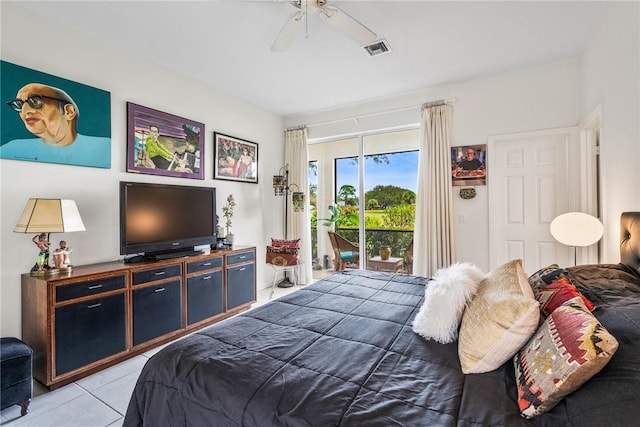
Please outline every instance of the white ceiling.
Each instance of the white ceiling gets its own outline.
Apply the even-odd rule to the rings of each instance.
[[[585,43],[606,9],[606,2],[578,1],[501,2],[415,1],[335,1],[331,2],[390,43],[393,52],[371,58],[363,49],[315,14],[308,19],[308,39],[301,33],[286,53],[271,53],[270,46],[287,18],[296,9],[286,1],[225,1],[47,1],[22,3],[63,23],[104,40],[108,44],[135,52],[174,70],[285,117],[322,111],[444,84],[579,56]]]

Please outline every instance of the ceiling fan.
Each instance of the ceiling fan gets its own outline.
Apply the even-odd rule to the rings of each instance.
[[[277,52],[286,51],[292,43],[298,33],[304,28],[306,29],[308,15],[311,14],[319,13],[322,18],[342,32],[361,46],[363,46],[374,41],[377,37],[375,33],[337,7],[329,4],[328,0],[297,0],[289,2],[299,10],[297,10],[290,15],[272,45],[271,50]]]

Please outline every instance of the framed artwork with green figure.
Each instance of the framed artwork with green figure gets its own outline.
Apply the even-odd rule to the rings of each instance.
[[[205,124],[147,107],[127,102],[127,172],[197,179],[204,179],[203,157],[205,148],[204,143],[204,134]]]

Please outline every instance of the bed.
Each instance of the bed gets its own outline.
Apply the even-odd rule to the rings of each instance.
[[[575,285],[596,307],[593,314],[619,342],[619,348],[605,367],[549,411],[530,419],[522,418],[517,402],[516,376],[512,359],[490,372],[466,375],[461,372],[457,342],[444,344],[422,338],[412,330],[412,322],[422,304],[429,279],[413,276],[357,270],[339,272],[293,293],[186,337],[164,348],[148,361],[135,385],[123,426],[485,426],[571,426],[638,425],[640,400],[640,213],[624,213],[621,220],[621,263],[578,266],[566,269]]]

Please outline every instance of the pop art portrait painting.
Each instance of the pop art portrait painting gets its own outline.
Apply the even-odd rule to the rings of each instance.
[[[2,124],[0,132],[0,158],[4,159],[106,168],[111,168],[111,146],[110,93],[106,91],[4,61],[0,61],[0,91],[4,105],[0,109]]]

